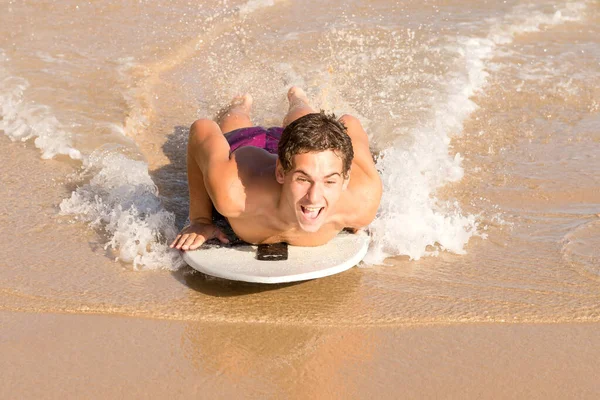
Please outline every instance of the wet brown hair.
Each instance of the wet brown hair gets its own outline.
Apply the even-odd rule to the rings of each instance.
[[[347,179],[354,155],[351,139],[347,133],[347,129],[344,124],[337,120],[334,114],[326,114],[323,110],[319,113],[314,113],[308,114],[295,120],[286,127],[283,132],[278,147],[278,156],[285,173],[290,171],[293,167],[293,157],[298,154],[302,154],[312,152],[320,152],[329,150],[333,151],[337,156],[341,158],[343,166],[342,173],[345,179]]]

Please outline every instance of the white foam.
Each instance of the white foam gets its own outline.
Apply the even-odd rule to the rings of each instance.
[[[119,153],[117,148],[106,147],[93,151],[81,176],[93,176],[88,183],[76,189],[69,198],[62,201],[60,205],[61,214],[75,216],[75,218],[89,223],[91,227],[105,231],[110,241],[105,245],[116,251],[118,260],[133,263],[135,269],[176,269],[183,265],[179,252],[169,249],[168,242],[174,238],[177,233],[174,214],[163,209],[157,189],[148,173],[148,166],[145,162],[132,160]]]
[[[72,134],[66,130],[53,114],[51,108],[45,105],[26,100],[24,95],[29,86],[29,82],[23,78],[11,75],[3,66],[9,59],[0,48],[0,129],[13,141],[25,141],[34,138],[34,145],[42,151],[42,158],[49,159],[59,155],[65,155],[79,161],[82,157],[81,152],[72,146]]]
[[[449,157],[450,136],[461,131],[463,121],[477,107],[469,98],[484,87],[487,75],[486,68],[497,46],[510,42],[516,34],[532,31],[544,24],[556,24],[576,19],[582,3],[570,3],[566,7],[549,14],[541,14],[536,11],[516,25],[495,23],[487,38],[462,38],[457,41],[458,64],[466,65],[466,70],[458,69],[448,77],[446,85],[429,108],[433,111],[427,123],[410,131],[413,140],[396,143],[382,152],[378,165],[382,172],[385,189],[379,216],[371,226],[375,239],[368,258],[369,262],[381,262],[386,256],[404,254],[416,259],[440,250],[462,253],[467,242],[477,232],[476,216],[463,214],[457,204],[440,202],[434,197],[435,190],[446,183],[460,180],[463,174],[460,155]],[[72,136],[53,115],[50,107],[26,101],[24,95],[29,85],[25,79],[12,76],[2,67],[7,57],[0,50],[0,128],[13,140],[27,140],[33,137],[44,158],[64,154],[74,159],[83,159],[85,168],[82,174],[90,181],[77,189],[60,204],[61,214],[74,216],[107,233],[107,246],[115,250],[118,260],[133,263],[135,268],[151,269],[160,268],[176,269],[183,265],[179,252],[169,249],[168,242],[177,234],[173,214],[163,209],[156,187],[149,176],[147,163],[130,159],[115,149],[103,148],[93,152],[87,160],[72,144]],[[115,124],[112,129],[131,135],[146,126],[148,104],[138,102],[140,93],[132,92],[124,96],[132,112],[124,127]],[[251,0],[240,10],[242,14],[273,5],[272,1]],[[122,62],[122,73],[129,74],[133,68],[129,59]],[[504,21],[517,20],[524,11],[518,9]]]
[[[418,259],[425,255],[436,254],[440,249],[460,254],[465,252],[464,247],[473,235],[478,235],[476,215],[464,215],[457,203],[441,203],[435,196],[435,191],[446,183],[461,180],[463,173],[460,153],[451,158],[449,145],[451,136],[462,132],[464,120],[478,107],[470,98],[485,87],[488,74],[487,69],[497,47],[511,43],[516,35],[539,30],[542,25],[554,25],[580,19],[585,8],[585,2],[571,2],[551,13],[545,13],[527,6],[518,6],[501,21],[492,21],[488,37],[459,37],[456,41],[454,50],[458,56],[454,63],[455,67],[445,79],[447,83],[434,98],[429,118],[419,127],[409,132],[413,140],[399,139],[381,152],[377,165],[382,175],[384,190],[378,216],[370,227],[374,239],[365,262],[378,265],[388,256],[407,255],[412,259]]]
[[[276,2],[273,0],[249,0],[244,4],[239,7],[239,14],[242,16],[246,16],[260,9],[273,6]]]
[[[10,75],[3,64],[9,60],[0,49],[0,127],[11,140],[26,141],[32,139],[42,153],[42,158],[48,159],[62,154],[83,162],[82,178],[90,179],[89,183],[78,188],[60,204],[61,215],[70,215],[87,222],[94,228],[105,232],[108,237],[107,247],[114,249],[119,260],[133,263],[135,269],[176,269],[184,264],[178,252],[168,248],[168,240],[174,238],[177,233],[174,222],[174,215],[163,209],[156,188],[149,175],[147,163],[130,159],[120,152],[118,146],[105,146],[95,151],[87,157],[72,146],[72,136],[54,116],[50,107],[26,100],[25,94],[30,85],[26,79]],[[147,122],[143,116],[130,116],[129,133],[133,133]],[[125,134],[126,127],[112,123],[108,125],[112,131]],[[126,95],[126,99],[135,110],[141,108],[130,99]],[[123,69],[132,68],[131,64],[124,60]]]
[[[542,26],[549,26],[562,24],[568,22],[580,21],[587,6],[585,1],[575,2],[568,2],[561,6],[556,6],[554,12],[548,13],[535,9],[535,5],[531,4],[520,5],[515,7],[510,14],[500,21],[495,20],[491,20],[492,26],[488,37],[496,44],[508,44],[512,42],[517,35],[540,31]]]
[[[127,105],[128,112],[123,125],[122,134],[131,138],[144,131],[149,124],[152,111],[152,92],[148,87],[147,79],[150,74],[148,68],[134,62],[133,58],[128,57],[117,60],[117,72],[126,89],[121,92]]]

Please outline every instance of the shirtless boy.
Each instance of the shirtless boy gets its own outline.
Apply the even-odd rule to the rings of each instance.
[[[318,246],[326,243],[346,227],[357,230],[369,224],[375,217],[381,198],[382,186],[369,149],[368,138],[359,121],[348,114],[337,120],[332,116],[315,112],[301,88],[293,87],[288,92],[289,110],[283,121],[283,128],[265,129],[253,126],[250,117],[252,98],[248,95],[236,97],[215,122],[207,119],[198,120],[191,126],[187,154],[187,166],[190,201],[189,215],[191,223],[180,232],[170,246],[182,250],[194,250],[213,237],[224,243],[228,242],[226,235],[212,223],[212,206],[228,220],[233,230],[240,239],[253,244],[285,242],[298,246]]]

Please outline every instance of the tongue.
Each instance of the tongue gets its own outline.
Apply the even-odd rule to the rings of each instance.
[[[309,210],[305,208],[303,210],[306,217],[313,219],[317,218],[317,217],[319,213],[320,209],[313,210]]]

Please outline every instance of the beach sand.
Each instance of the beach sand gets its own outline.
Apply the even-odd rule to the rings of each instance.
[[[0,321],[2,325],[0,398],[91,398],[262,398],[452,398],[595,399],[600,392],[600,384],[597,379],[597,361],[600,356],[597,324],[483,324],[398,327],[316,327],[261,324],[226,324],[157,320],[116,316],[14,313],[0,311]]]

